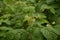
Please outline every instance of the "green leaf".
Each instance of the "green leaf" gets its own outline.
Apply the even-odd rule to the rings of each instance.
[[[33,33],[32,36],[33,34],[32,40],[45,40],[44,37],[41,32],[39,28],[36,28]],[[40,36],[39,37],[39,35],[40,35]]]
[[[49,30],[45,27],[46,28],[41,29],[42,34],[46,37],[47,40],[57,40],[57,35],[53,32]]]
[[[54,28],[54,32],[59,35],[60,35],[60,30],[59,32],[60,28],[60,25],[57,25],[52,28]]]
[[[26,1],[34,3],[37,1],[35,0],[26,0]]]
[[[28,37],[26,36],[28,36],[26,31],[23,29],[15,29],[17,30],[12,30],[6,33],[6,35],[5,40],[27,40]]]
[[[46,0],[46,3],[50,4],[51,3],[55,1],[56,0]]]

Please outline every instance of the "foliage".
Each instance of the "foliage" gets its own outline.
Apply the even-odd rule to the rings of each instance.
[[[0,0],[0,40],[60,40],[60,0]]]

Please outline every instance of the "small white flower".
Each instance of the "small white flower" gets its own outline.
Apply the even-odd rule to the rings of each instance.
[[[55,20],[54,22],[51,23],[54,24],[55,24]]]

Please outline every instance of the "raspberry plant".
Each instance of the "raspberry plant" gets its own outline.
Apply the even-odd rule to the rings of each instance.
[[[60,40],[60,30],[59,32],[60,28],[60,0],[0,0],[0,40]]]

